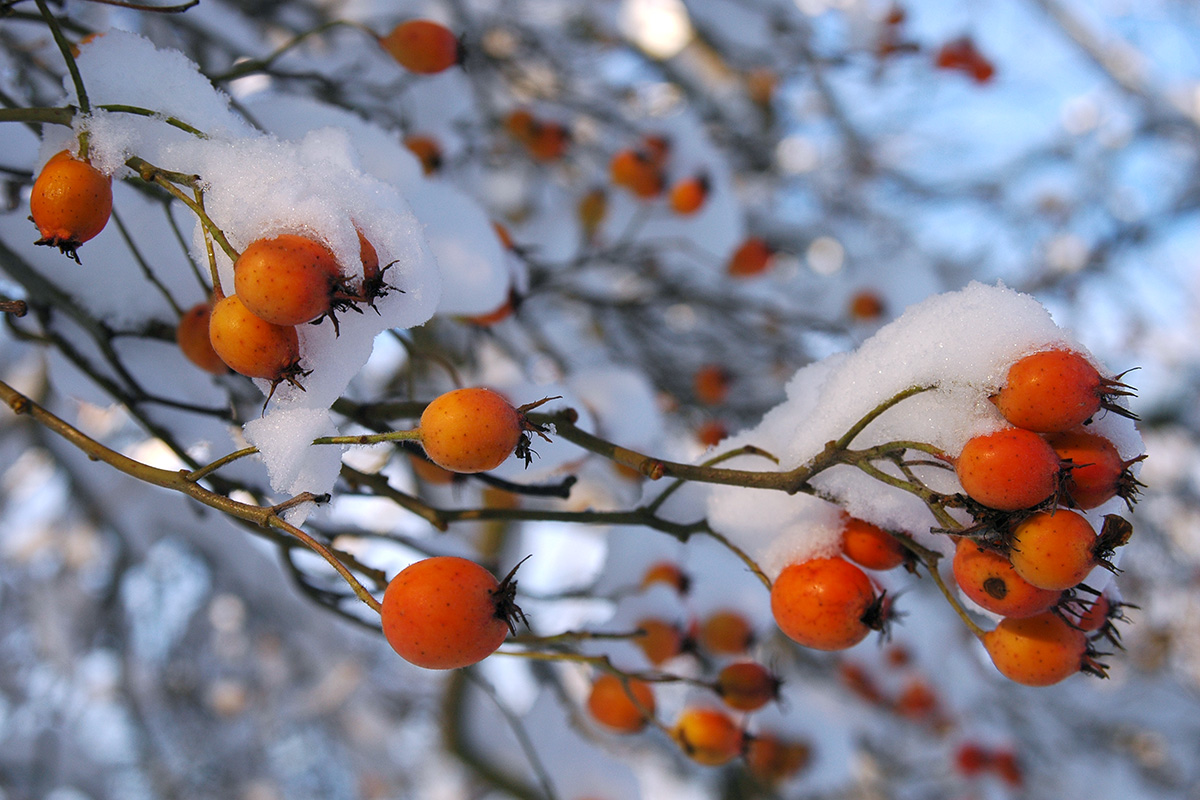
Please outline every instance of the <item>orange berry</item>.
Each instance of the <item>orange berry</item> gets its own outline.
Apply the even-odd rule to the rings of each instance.
[[[643,590],[656,583],[664,583],[671,587],[679,594],[686,594],[690,587],[691,579],[674,561],[659,561],[650,565],[643,574],[640,586]]]
[[[476,663],[494,652],[513,629],[513,620],[522,616],[514,603],[515,585],[511,573],[502,583],[481,566],[466,559],[450,556],[425,558],[407,567],[394,577],[386,589],[381,608],[382,628],[387,641],[400,656],[411,663],[429,669],[453,669]]]
[[[882,317],[886,310],[886,306],[882,298],[872,290],[860,290],[852,296],[849,305],[849,313],[852,318],[862,321],[873,321]]]
[[[686,637],[678,627],[662,619],[650,617],[639,620],[636,626],[642,633],[633,640],[651,664],[657,666],[682,653],[686,642]]]
[[[1059,432],[1069,430],[1083,423],[1101,409],[1105,397],[1111,390],[1094,366],[1081,354],[1070,350],[1050,349],[1021,358],[1010,367],[1004,385],[993,399],[1001,414],[1015,426],[1038,432]]]
[[[710,653],[730,655],[745,653],[753,643],[755,636],[754,629],[744,615],[734,610],[725,609],[715,611],[703,619],[697,632],[698,644]]]
[[[405,147],[417,157],[421,164],[425,175],[433,174],[441,168],[443,161],[443,156],[441,148],[437,141],[431,137],[422,135],[411,135],[404,138],[403,143]]]
[[[906,559],[908,551],[896,538],[879,527],[865,521],[846,515],[842,535],[842,543],[843,555],[863,567],[875,570],[887,570],[901,565]]]
[[[34,244],[56,247],[79,263],[76,248],[101,233],[111,215],[113,201],[111,179],[85,161],[75,158],[69,151],[63,150],[53,156],[45,165],[35,180],[30,197],[31,216],[42,237]]]
[[[209,330],[210,341],[215,352],[230,369],[245,376],[276,381],[293,378],[299,374],[299,347],[298,336],[294,327],[277,325],[263,320],[248,310],[238,295],[230,295],[216,302],[211,312]]]
[[[649,683],[629,677],[625,682],[613,674],[602,674],[592,684],[587,703],[588,710],[595,720],[614,732],[623,733],[635,733],[642,730],[655,712],[655,695]]]
[[[839,650],[848,648],[864,639],[873,626],[872,613],[878,606],[876,594],[870,580],[860,568],[839,557],[813,559],[786,567],[774,582],[771,592],[772,613],[781,630],[793,640],[805,646],[823,650]]]
[[[746,744],[744,754],[747,770],[753,775],[761,780],[771,783],[779,782],[796,774],[808,764],[811,758],[811,747],[803,742],[785,740],[776,734],[760,732],[749,738]]]
[[[717,675],[714,686],[716,692],[726,704],[732,708],[743,711],[752,711],[760,708],[778,697],[781,681],[767,669],[757,662],[745,661],[727,665]]]
[[[1027,617],[1047,610],[1059,600],[1062,592],[1036,587],[1020,576],[1006,557],[995,551],[980,546],[970,539],[963,536],[958,542],[952,564],[955,581],[964,594],[983,609],[1008,617]]]
[[[996,628],[982,635],[982,641],[994,664],[1004,676],[1015,682],[1031,686],[1044,686],[1057,683],[1078,672],[1083,668],[1086,651],[1085,635],[1052,612],[1043,613],[1023,618],[1004,618]]]
[[[1082,430],[1075,429],[1070,431],[1048,434],[1046,440],[1064,462],[1070,462],[1070,469],[1064,474],[1063,483],[1064,492],[1074,507],[1085,509],[1095,508],[1118,494],[1129,502],[1136,495],[1137,483],[1128,470],[1129,465],[1121,459],[1115,445],[1105,437]]]
[[[503,396],[489,389],[473,387],[450,391],[433,400],[422,413],[419,426],[421,443],[428,457],[435,463],[451,472],[466,473],[482,472],[496,468],[515,452],[522,441],[524,427],[520,414]]]
[[[569,129],[563,124],[553,121],[537,121],[530,135],[525,141],[526,147],[532,157],[540,161],[555,161],[562,157],[566,152],[571,142],[571,134]]]
[[[699,443],[708,447],[716,446],[721,441],[729,435],[728,427],[719,420],[706,420],[696,431],[696,438]]]
[[[234,264],[234,279],[235,291],[250,312],[266,321],[281,326],[294,326],[312,321],[332,311],[334,294],[342,277],[335,256],[324,244],[308,237],[292,234],[281,234],[270,238],[257,240],[248,245]]]
[[[212,307],[211,302],[203,302],[195,305],[183,314],[176,328],[176,342],[187,359],[202,370],[219,375],[228,373],[229,369],[217,354],[212,345],[209,332]]]
[[[429,20],[415,19],[400,23],[389,33],[380,39],[380,44],[400,65],[413,72],[423,74],[435,74],[461,63],[464,55],[461,43],[451,30],[438,23]]]
[[[678,214],[686,216],[696,213],[704,205],[710,190],[710,183],[706,174],[683,179],[674,185],[669,194],[669,205]]]
[[[955,464],[956,472],[966,494],[984,506],[1003,511],[1013,511],[1033,507],[1053,496],[1058,489],[1061,464],[1053,449],[1037,434],[1021,428],[1006,428],[993,433],[975,437],[965,444]]]
[[[1097,631],[1109,622],[1110,615],[1113,609],[1111,601],[1106,595],[1100,595],[1077,617],[1076,626],[1086,633]]]
[[[1061,590],[1073,587],[1085,579],[1097,562],[1095,554],[1097,536],[1091,525],[1081,514],[1065,509],[1058,509],[1052,512],[1037,512],[1019,524],[1013,531],[1010,559],[1016,572],[1033,585],[1052,590]]]
[[[758,275],[764,272],[769,268],[774,252],[762,238],[752,237],[744,241],[732,254],[727,264],[727,274],[736,277],[750,277]]]
[[[744,742],[744,733],[725,712],[714,709],[692,707],[686,709],[681,713],[671,731],[671,735],[685,754],[698,763],[715,766],[727,763],[741,754]]]
[[[715,406],[724,403],[728,398],[732,381],[732,375],[726,368],[717,364],[705,364],[698,369],[693,378],[693,389],[698,400],[705,405]]]
[[[894,710],[901,716],[914,720],[930,720],[936,718],[940,709],[937,695],[927,681],[920,678],[913,678],[904,685],[894,704]]]
[[[613,184],[627,189],[640,199],[651,199],[662,193],[666,182],[660,165],[650,156],[640,150],[625,149],[614,155],[610,163],[610,174]]]
[[[503,122],[504,128],[512,138],[521,143],[526,143],[533,138],[537,124],[538,124],[532,113],[527,109],[523,108],[518,108],[508,113]]]

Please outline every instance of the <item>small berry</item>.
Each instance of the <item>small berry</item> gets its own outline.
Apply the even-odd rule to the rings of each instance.
[[[955,463],[956,472],[966,494],[981,505],[1001,511],[1013,511],[1034,507],[1052,497],[1058,491],[1061,462],[1054,450],[1037,434],[1023,428],[1007,428],[972,438],[964,446]]]
[[[1004,676],[1015,682],[1031,686],[1046,686],[1059,682],[1084,669],[1087,653],[1087,645],[1084,633],[1069,624],[1053,612],[1047,611],[1030,617],[1002,619],[996,628],[983,634],[982,641],[994,664]]]
[[[429,458],[440,466],[453,472],[472,473],[494,469],[515,453],[522,442],[524,425],[520,414],[503,396],[489,389],[474,387],[450,391],[438,397],[427,406],[420,419],[421,442]]]
[[[56,247],[79,263],[77,248],[97,235],[104,229],[111,214],[113,202],[111,179],[84,160],[76,158],[69,151],[63,150],[51,157],[34,181],[30,198],[31,217],[41,236],[35,244]]]
[[[210,337],[210,322],[213,305],[209,302],[202,302],[193,306],[182,315],[176,328],[176,342],[184,356],[194,365],[207,372],[217,375],[227,374],[230,370],[214,349]]]
[[[422,19],[415,19],[400,23],[385,36],[380,39],[380,45],[402,66],[412,72],[423,74],[439,73],[462,62],[464,53],[461,44],[453,32],[439,23]]]
[[[776,621],[782,631],[793,640],[805,646],[823,650],[839,650],[849,648],[863,639],[873,629],[882,628],[881,602],[870,580],[860,568],[839,557],[813,559],[786,567],[774,582],[771,592],[771,608]]]
[[[620,733],[635,733],[643,729],[655,712],[655,696],[651,685],[643,681],[631,678],[624,681],[614,675],[606,673],[597,677],[592,685],[587,702],[588,709],[593,718],[610,730]]]
[[[741,754],[744,743],[744,733],[726,713],[715,709],[693,707],[686,709],[681,713],[671,731],[671,736],[687,756],[701,764],[715,766],[725,764]]]
[[[452,556],[438,556],[417,561],[397,574],[388,585],[381,605],[381,622],[386,639],[396,652],[412,664],[430,669],[453,669],[476,663],[494,652],[515,628],[515,621],[525,619],[514,602],[516,584],[512,572],[501,582],[475,562]]]

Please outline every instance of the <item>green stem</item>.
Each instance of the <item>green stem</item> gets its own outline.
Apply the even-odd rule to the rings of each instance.
[[[115,113],[124,113],[147,117],[158,118],[169,125],[201,139],[210,139],[209,135],[202,131],[172,116],[164,116],[159,112],[136,106],[121,104],[103,104],[96,107],[102,110]]]
[[[15,122],[49,124],[68,126],[72,124],[77,110],[73,107],[60,107],[50,108],[41,107],[37,108],[6,108],[0,109],[0,122]]]
[[[126,160],[126,165],[135,170],[143,181],[157,185],[188,206],[201,222],[203,226],[231,260],[236,262],[240,254],[229,242],[224,233],[209,216],[201,203],[187,196],[176,184],[188,186],[197,192],[200,179],[198,175],[179,173],[161,169],[139,157],[133,156]]]
[[[45,0],[35,0],[41,15],[49,27],[56,44],[65,61],[67,68],[75,87],[79,104],[79,110],[85,115],[91,112],[87,93],[80,73],[71,50],[71,44],[66,38],[57,19],[50,12]],[[81,142],[80,158],[86,158],[86,142]]]

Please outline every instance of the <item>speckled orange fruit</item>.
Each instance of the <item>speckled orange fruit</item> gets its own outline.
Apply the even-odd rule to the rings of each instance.
[[[840,650],[848,648],[865,638],[871,629],[868,612],[876,603],[876,593],[870,580],[860,568],[840,557],[813,559],[786,567],[774,582],[770,595],[772,612],[779,627],[788,637],[805,646],[823,650]]]
[[[982,608],[1000,615],[1014,618],[1031,616],[1047,610],[1060,599],[1062,592],[1034,586],[1018,574],[1007,557],[998,552],[982,547],[965,536],[958,542],[952,564],[955,581],[964,594]]]
[[[781,681],[763,665],[752,661],[744,661],[730,664],[721,669],[716,678],[714,686],[717,693],[726,704],[732,708],[743,711],[757,710],[778,697]]]
[[[956,472],[965,494],[986,507],[1003,511],[1013,511],[1030,508],[1050,498],[1058,490],[1061,461],[1051,446],[1036,433],[1020,428],[1006,428],[992,433],[975,437],[967,441],[955,463]]]
[[[381,609],[382,628],[387,641],[400,656],[411,663],[429,669],[453,669],[476,663],[489,655],[499,647],[510,632],[509,619],[511,599],[494,576],[481,566],[467,559],[450,556],[439,556],[421,560],[407,567],[394,577],[385,591]]]
[[[281,234],[276,236],[254,241],[241,253],[234,266],[235,292],[250,311],[264,320],[279,325],[297,325],[313,321],[331,310],[334,293],[341,276],[335,256],[324,244],[308,237],[292,234]]]
[[[1081,514],[1065,509],[1058,509],[1052,512],[1037,512],[1014,528],[1010,558],[1015,571],[1032,584],[1046,589],[1061,590],[1073,587],[1085,579],[1097,563],[1095,552],[1097,536],[1090,523]]]
[[[1017,619],[1005,617],[995,629],[982,635],[982,641],[995,666],[1006,677],[1015,682],[1031,686],[1045,686],[1057,683],[1078,672],[1083,668],[1087,645],[1085,635],[1052,612],[1044,612],[1035,616]]]
[[[298,371],[299,353],[298,335],[294,327],[277,325],[263,320],[248,310],[236,294],[220,299],[213,307],[209,327],[210,341],[214,350],[223,362],[236,372],[249,377],[278,381]]]
[[[994,399],[998,408],[1007,420],[1018,427],[1039,432],[1056,432],[1068,430],[1084,422],[1101,409],[1106,390],[1104,381],[1094,366],[1082,354],[1069,350],[1051,349],[1022,357],[1010,367],[1004,385]]]
[[[847,515],[843,529],[842,544],[844,555],[861,566],[874,570],[889,570],[904,563],[907,551],[903,545],[893,536],[881,528],[863,520]]]
[[[446,392],[430,403],[421,415],[420,424],[421,443],[430,459],[447,470],[460,473],[476,473],[496,468],[515,452],[523,434],[523,423],[517,410],[499,393],[479,386]]]
[[[93,238],[102,231],[111,215],[113,200],[111,179],[85,161],[76,158],[68,151],[64,150],[54,155],[45,165],[34,182],[30,198],[30,213],[41,237],[35,244],[58,247],[61,251],[78,261],[75,251],[83,243]]]

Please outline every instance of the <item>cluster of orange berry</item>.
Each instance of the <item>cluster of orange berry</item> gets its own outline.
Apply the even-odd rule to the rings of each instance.
[[[1116,637],[1108,618],[1121,608],[1082,583],[1097,565],[1115,570],[1107,558],[1130,537],[1131,525],[1119,515],[1108,514],[1099,534],[1078,510],[1090,510],[1118,496],[1131,506],[1140,486],[1129,468],[1139,459],[1122,460],[1113,442],[1083,427],[1101,409],[1132,418],[1114,399],[1132,394],[1128,385],[1103,377],[1082,354],[1066,349],[1048,349],[1019,359],[1009,369],[1005,383],[993,401],[1010,426],[969,440],[955,462],[956,471],[978,523],[957,542],[953,565],[955,580],[964,594],[981,607],[1003,617],[995,629],[982,635],[983,644],[1000,672],[1016,682],[1047,686],[1082,670],[1102,673],[1087,635]],[[1082,592],[1093,596],[1091,603],[1077,596]]]
[[[253,241],[240,255],[234,263],[234,294],[216,297],[214,301],[197,304],[185,314],[177,328],[177,340],[184,354],[197,366],[220,375],[227,368],[246,376],[268,380],[275,384],[285,380],[299,386],[301,352],[296,326],[329,318],[337,330],[336,311],[351,309],[359,312],[358,303],[372,304],[390,288],[382,281],[386,266],[381,268],[376,250],[360,232],[359,238],[363,277],[359,288],[352,288],[332,251],[323,243],[308,236],[286,233]]]
[[[847,649],[861,641],[873,630],[883,630],[890,618],[890,600],[880,592],[864,570],[889,570],[904,564],[909,553],[899,539],[881,528],[859,519],[842,514],[841,554],[812,558],[785,566],[772,585],[770,600],[772,613],[781,631],[794,641],[811,648],[830,651]]]
[[[777,699],[781,681],[769,668],[747,656],[755,640],[753,627],[743,614],[734,609],[720,608],[684,628],[659,617],[644,617],[635,624],[640,634],[633,640],[655,668],[682,654],[694,654],[701,665],[712,667],[712,679],[692,678],[690,682],[712,692],[721,705],[694,703],[685,707],[666,731],[688,757],[705,765],[721,765],[741,757],[749,773],[768,783],[792,776],[806,765],[810,756],[809,744],[769,731],[747,732],[744,720],[734,718],[758,710]],[[655,674],[638,677],[624,673],[601,672],[594,678],[586,703],[589,714],[604,728],[614,733],[629,734],[640,732],[654,720],[657,706],[654,687]],[[673,561],[661,561],[648,566],[639,585],[642,590],[659,583],[670,587],[681,597],[689,591],[690,579]]]
[[[651,134],[643,137],[638,145],[625,148],[614,154],[610,161],[609,171],[612,184],[628,191],[641,200],[653,200],[665,194],[669,207],[674,213],[684,216],[695,214],[703,207],[711,189],[710,177],[704,171],[682,177],[668,187],[667,171],[671,152],[670,141],[663,136]]]

